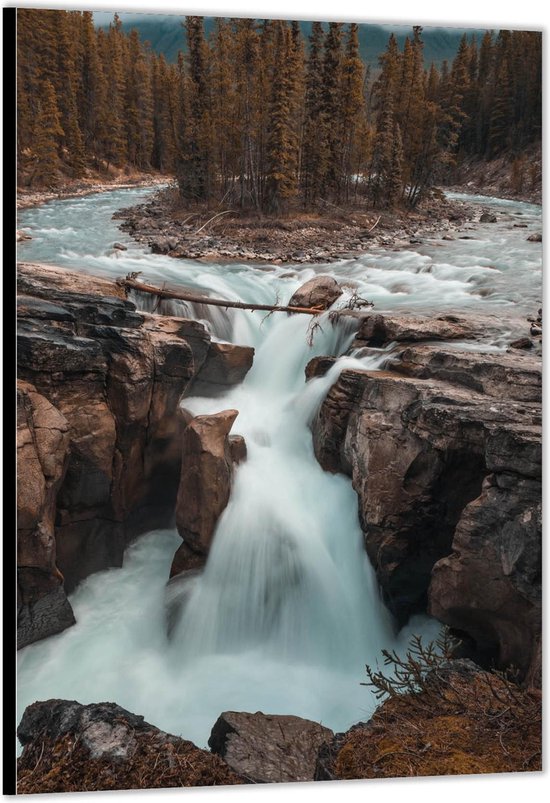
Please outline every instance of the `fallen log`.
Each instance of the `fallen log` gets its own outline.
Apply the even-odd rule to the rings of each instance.
[[[138,282],[134,277],[130,276],[123,279],[117,279],[117,284],[127,290],[131,289],[154,295],[161,299],[165,298],[186,301],[192,303],[256,311],[300,313],[302,314],[318,315],[325,311],[322,307],[297,307],[261,304],[254,304],[200,296],[187,292],[178,292]]]

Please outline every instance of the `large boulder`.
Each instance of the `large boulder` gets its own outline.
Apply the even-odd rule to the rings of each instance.
[[[82,705],[75,701],[50,700],[29,705],[16,732],[24,750],[18,761],[17,794],[26,794],[206,786],[233,785],[246,782],[219,757],[197,747],[191,742],[167,733],[144,721],[144,717],[133,714],[113,703]]]
[[[313,781],[319,747],[333,739],[333,731],[315,722],[291,715],[267,715],[261,712],[252,713],[227,711],[221,714],[213,728],[208,743],[213,753],[220,755],[236,773],[254,783]]]
[[[298,307],[317,308],[321,310],[326,310],[343,294],[343,290],[335,279],[329,276],[323,276],[314,277],[296,290],[289,301],[288,306],[293,307]]]
[[[540,571],[541,425],[541,359],[537,354],[471,352],[419,343],[394,352],[384,371],[344,370],[328,393],[312,425],[316,456],[325,470],[348,473],[358,494],[360,520],[365,536],[365,545],[388,605],[401,624],[415,611],[431,610],[432,614],[470,639],[475,657],[504,666],[515,665],[524,675],[535,672],[539,644],[541,609]]]
[[[67,611],[59,578],[63,577],[67,593],[91,573],[122,564],[124,547],[137,533],[171,525],[180,481],[182,435],[186,422],[179,412],[181,397],[190,392],[203,366],[214,364],[217,371],[208,368],[208,376],[227,388],[244,376],[232,357],[219,360],[225,344],[215,343],[200,322],[139,312],[118,283],[41,264],[18,264],[18,376],[59,413],[66,425],[67,456],[62,475],[47,487],[48,534],[56,541],[50,550],[58,573],[56,596],[60,605]],[[22,644],[48,629],[41,625],[29,630],[30,613],[38,626],[38,602],[53,590],[31,564],[19,564],[20,615]],[[27,508],[39,498],[38,477],[31,491],[30,484],[22,485],[19,512],[22,529],[28,534],[38,530]],[[33,448],[28,436],[25,455]],[[251,350],[246,350],[248,366]]]
[[[191,568],[196,568],[204,562],[209,551],[217,521],[229,501],[233,472],[233,449],[229,433],[238,414],[238,410],[226,410],[214,415],[203,415],[193,418],[184,430],[182,441],[182,467],[176,507],[176,525],[184,543],[175,555],[171,571],[171,576]]]
[[[17,494],[18,522],[17,545],[18,577],[18,648],[61,631],[74,623],[74,616],[63,587],[63,577],[56,564],[56,544],[54,530],[57,494],[65,476],[69,458],[69,426],[65,417],[30,384],[19,380],[17,384]]]

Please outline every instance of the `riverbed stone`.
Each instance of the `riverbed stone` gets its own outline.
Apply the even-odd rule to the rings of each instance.
[[[305,307],[310,308],[315,307],[324,310],[328,309],[343,293],[343,290],[335,279],[329,276],[315,276],[295,291],[288,303],[289,307]]]

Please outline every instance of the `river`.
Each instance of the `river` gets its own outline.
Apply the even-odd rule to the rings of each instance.
[[[56,697],[87,702],[114,701],[152,723],[204,746],[217,716],[226,709],[302,715],[340,731],[370,716],[376,701],[363,682],[365,663],[376,665],[382,648],[404,650],[412,632],[430,640],[438,634],[437,622],[416,616],[399,634],[379,597],[375,576],[363,550],[355,494],[347,477],[323,472],[314,458],[309,422],[342,367],[377,368],[388,353],[341,357],[326,376],[304,383],[304,367],[314,355],[343,355],[354,335],[349,325],[334,328],[325,317],[309,346],[307,317],[191,308],[182,302],[164,302],[164,311],[203,318],[213,337],[255,347],[254,365],[242,385],[220,398],[186,398],[182,404],[196,414],[231,408],[240,410],[232,431],[245,437],[249,457],[237,470],[230,502],[220,520],[204,573],[182,584],[166,585],[171,559],[181,541],[175,529],[148,533],[129,546],[122,569],[110,569],[87,578],[70,597],[78,624],[64,632],[19,651],[17,700],[18,718],[31,701]],[[431,239],[405,250],[374,249],[357,259],[310,267],[206,263],[154,255],[121,232],[111,217],[118,208],[143,201],[150,192],[138,188],[58,201],[21,212],[18,225],[34,238],[19,245],[20,260],[49,263],[112,278],[139,270],[144,281],[178,284],[223,298],[261,303],[286,303],[294,291],[315,273],[329,273],[345,286],[344,303],[354,291],[374,302],[376,312],[393,310],[497,312],[503,319],[502,335],[479,346],[493,351],[505,348],[514,327],[508,322],[537,312],[541,298],[541,244],[526,241],[529,234],[541,230],[541,207],[479,196],[455,196],[496,212],[498,223],[466,226],[461,235],[474,239]],[[166,627],[167,602],[182,604],[170,638]],[[114,241],[125,243],[127,251],[114,250]]]

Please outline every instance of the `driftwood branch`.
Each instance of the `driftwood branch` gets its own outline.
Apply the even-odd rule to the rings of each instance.
[[[207,225],[217,218],[218,218],[223,215],[227,214],[233,211],[234,210],[226,210],[217,214],[212,217],[195,232],[195,236],[196,235],[202,231]]]
[[[195,295],[189,292],[176,292],[138,282],[131,274],[124,279],[118,279],[117,284],[126,289],[130,289],[154,295],[158,297],[186,301],[192,303],[247,310],[256,310],[272,312],[282,312],[318,315],[325,311],[320,307],[300,307],[259,304],[254,304],[207,297]]]
[[[378,216],[377,220],[375,222],[372,227],[368,229],[368,233],[372,232],[376,226],[377,226],[381,219],[381,216]]]

